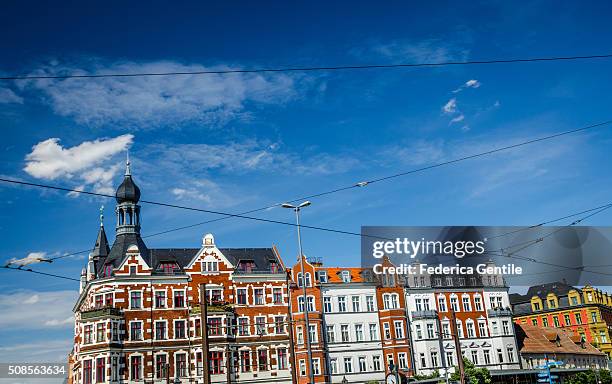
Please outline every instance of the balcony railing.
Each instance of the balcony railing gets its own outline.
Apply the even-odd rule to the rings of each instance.
[[[104,307],[98,308],[92,310],[81,312],[81,320],[88,320],[101,318],[114,317],[121,317],[123,313],[121,309],[113,307]]]
[[[233,312],[234,310],[233,306],[230,303],[226,302],[212,302],[207,305],[207,309],[208,313],[215,312]],[[201,307],[198,305],[192,308],[192,313],[197,314],[201,312]]]
[[[513,314],[511,309],[509,308],[495,308],[491,309],[488,309],[487,312],[489,317],[511,317]]]
[[[413,311],[412,313],[412,317],[414,320],[423,319],[433,319],[437,318],[437,312],[434,310],[422,310],[418,311]]]

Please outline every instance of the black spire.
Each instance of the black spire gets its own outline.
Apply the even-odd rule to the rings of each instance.
[[[116,192],[116,201],[120,204],[126,202],[138,203],[140,196],[140,190],[133,180],[131,174],[129,156],[127,159],[125,176],[123,181],[118,188]]]
[[[107,257],[110,251],[110,249],[106,234],[103,225],[101,225],[99,231],[95,246],[92,252],[92,256],[96,259],[103,259]]]

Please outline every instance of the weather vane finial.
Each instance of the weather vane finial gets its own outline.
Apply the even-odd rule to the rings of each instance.
[[[100,210],[99,208],[100,213],[100,217],[99,215],[100,221],[100,226],[103,226],[104,216],[104,205],[101,205]]]
[[[126,161],[126,170],[125,175],[127,176],[131,176],[130,162],[129,155],[129,149],[127,150]]]

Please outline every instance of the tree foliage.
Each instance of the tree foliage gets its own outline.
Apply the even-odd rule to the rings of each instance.
[[[488,384],[492,383],[490,372],[485,368],[477,368],[474,364],[464,357],[463,358],[463,362],[464,366],[466,383],[473,384]],[[460,380],[459,368],[455,366],[455,370],[451,377],[451,380],[458,381]]]
[[[571,384],[599,384],[597,383],[606,384],[612,384],[612,376],[608,370],[601,370],[597,371],[593,370],[590,370],[585,372],[580,372],[570,377],[566,381],[566,383]]]

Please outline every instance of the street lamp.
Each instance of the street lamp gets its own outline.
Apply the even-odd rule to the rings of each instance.
[[[310,333],[308,304],[306,284],[304,268],[304,259],[302,249],[300,225],[300,218],[299,213],[301,209],[311,205],[311,201],[305,201],[296,206],[289,203],[284,203],[280,205],[284,208],[293,209],[296,216],[297,235],[301,274],[301,283],[303,290],[304,314],[305,320],[307,349],[310,383],[315,384],[314,373],[312,369],[312,354]]]
[[[343,378],[341,382],[343,383],[341,384],[348,384],[348,380],[347,380],[346,376],[343,376]]]

